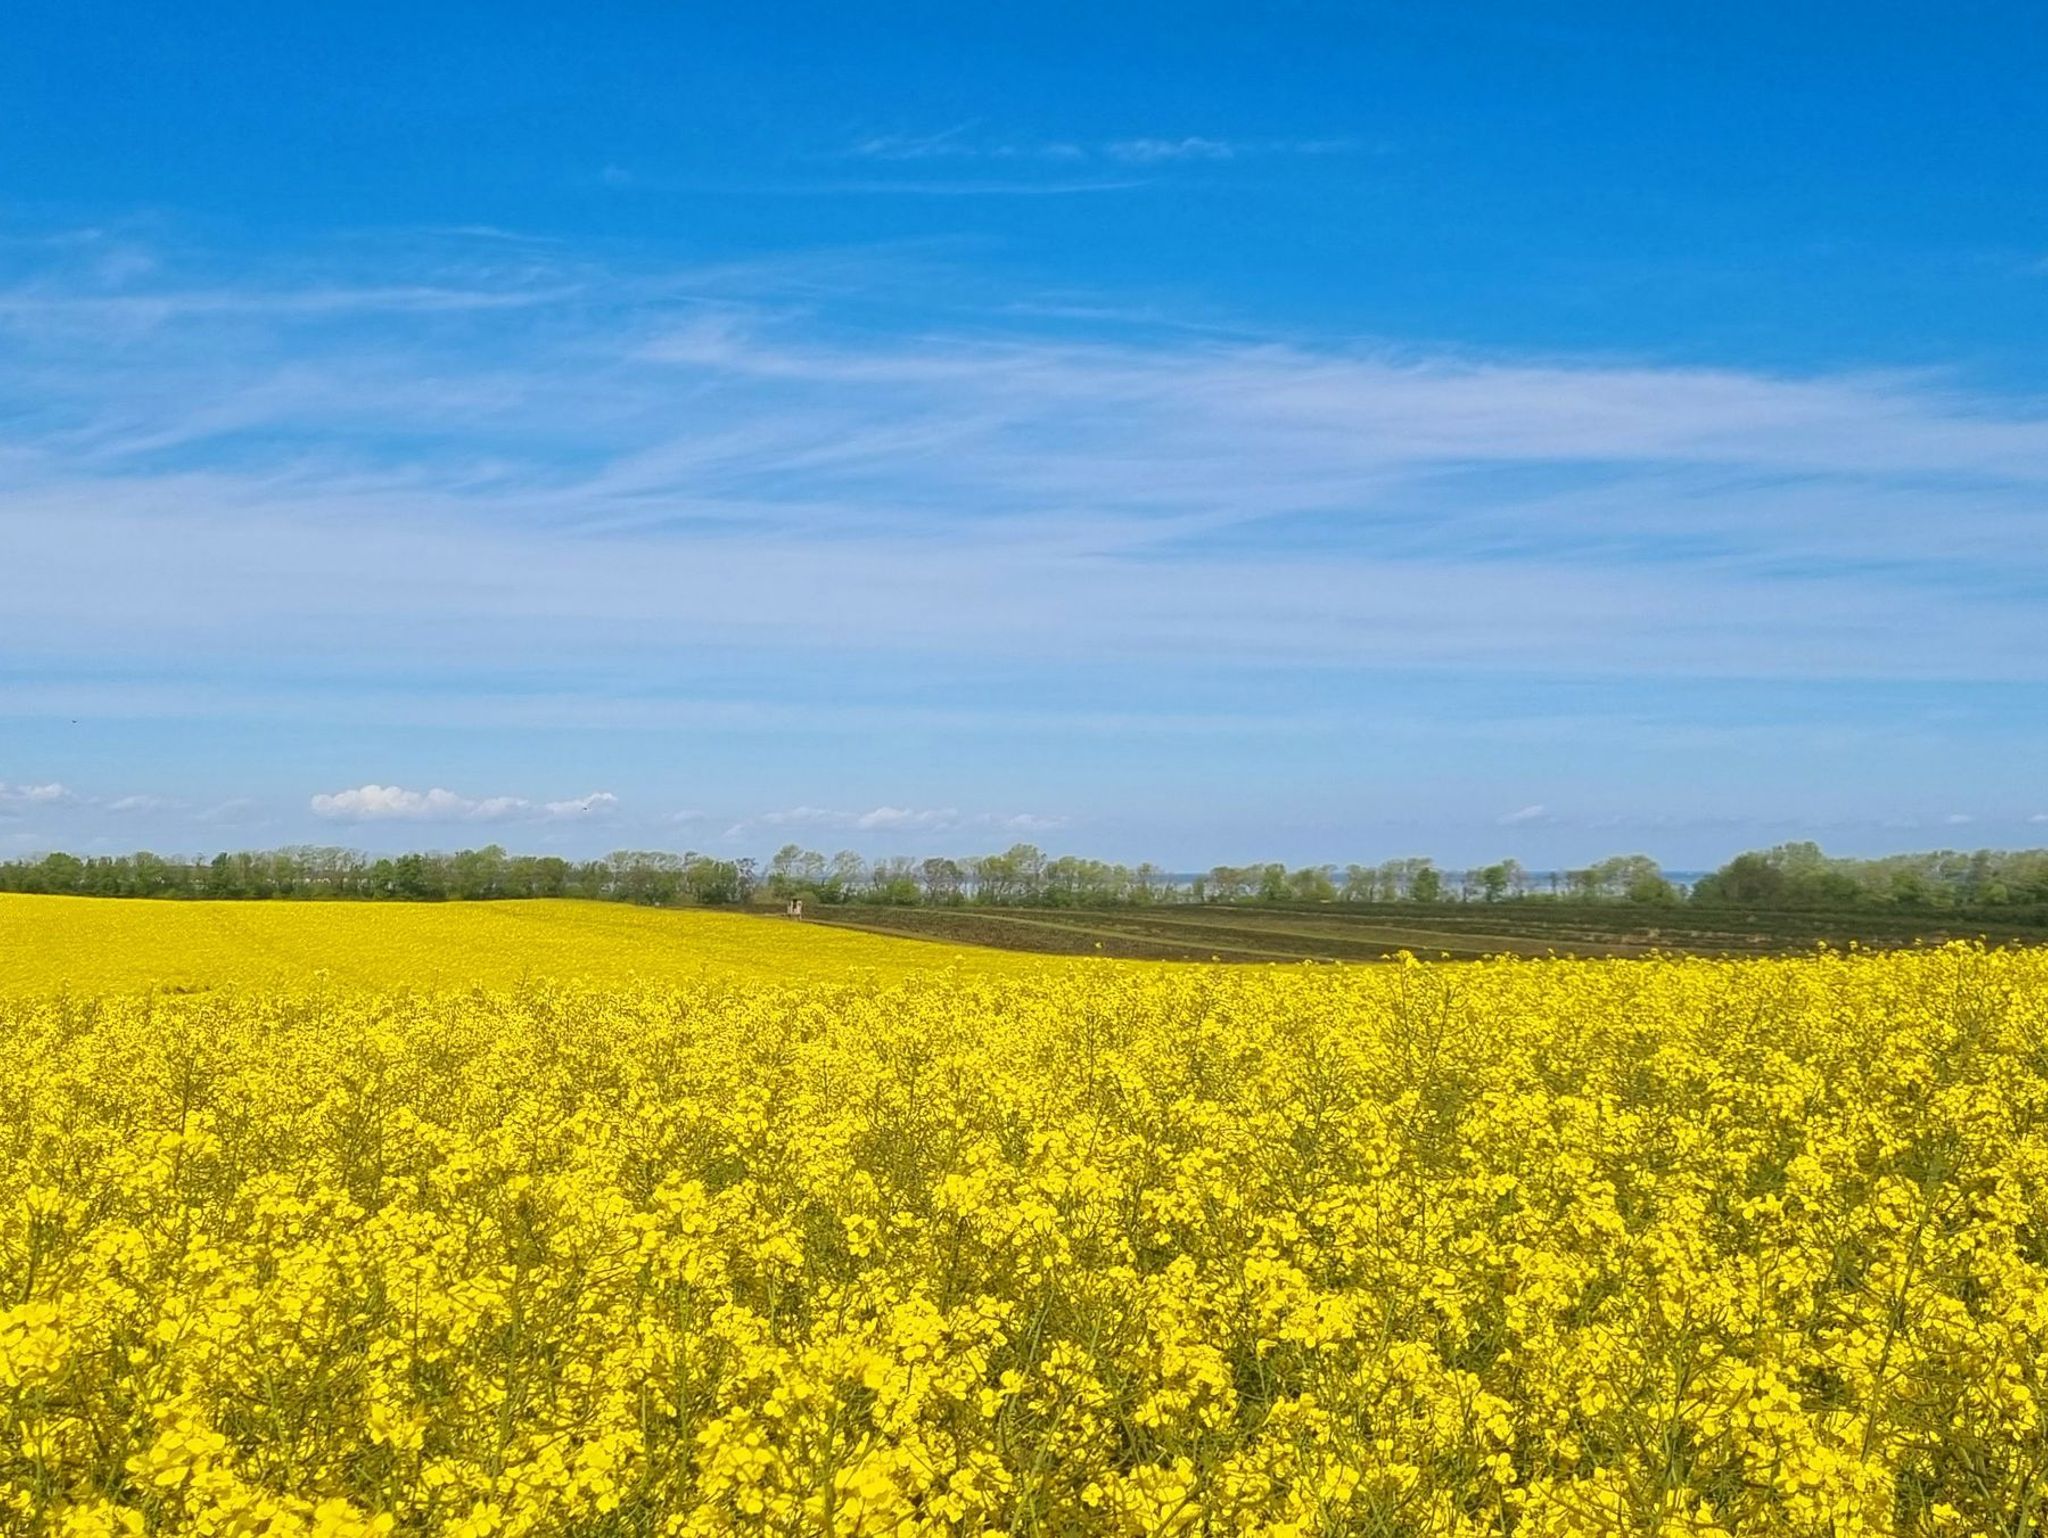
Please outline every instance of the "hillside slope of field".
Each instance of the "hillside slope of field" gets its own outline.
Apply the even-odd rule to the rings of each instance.
[[[2023,943],[2048,942],[2048,932],[2022,926],[1999,931],[1931,915],[1719,914],[1578,905],[1520,904],[1365,909],[1172,906],[1112,910],[824,908],[803,924],[764,914],[702,909],[657,909],[566,899],[455,903],[227,902],[0,895],[0,993],[161,991],[177,993],[323,979],[332,986],[420,990],[509,985],[532,979],[658,984],[704,980],[822,982],[896,978],[940,969],[999,976],[1040,967],[1048,957],[1255,964],[1379,962],[1396,953],[1465,960],[1494,955],[1624,957],[1679,953],[1724,956],[1789,953],[1828,945],[1896,946],[1959,937]]]
[[[506,986],[531,978],[658,984],[702,979],[828,981],[882,977],[957,966],[980,972],[1004,972],[1028,964],[1027,958],[949,944],[789,924],[779,919],[707,910],[660,910],[569,900],[444,904],[159,901],[0,895],[0,994],[68,990],[85,993],[141,990],[196,991],[227,985],[303,984],[321,974],[339,986],[432,990],[475,985]]]
[[[1660,954],[1739,956],[1795,954],[1818,946],[1888,948],[1957,939],[2026,944],[2048,943],[2048,930],[2032,912],[2013,915],[1882,911],[1756,911],[1586,903],[1510,902],[1495,904],[1160,905],[1130,908],[900,908],[869,906],[819,907],[818,922],[866,932],[1039,953],[1189,961],[1268,962],[1306,961],[1377,962],[1405,950],[1421,958],[1475,959],[1492,955],[1638,957]]]

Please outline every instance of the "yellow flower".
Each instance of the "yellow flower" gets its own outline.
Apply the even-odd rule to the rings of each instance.
[[[46,956],[0,945],[0,980],[91,962],[85,992],[0,986],[9,1111],[0,1203],[0,1532],[102,1538],[195,1533],[231,1538],[524,1538],[564,1532],[909,1534],[1083,1531],[1313,1535],[1387,1529],[1455,1535],[1908,1533],[1943,1538],[1996,1530],[2038,1473],[2048,1296],[2040,1214],[2048,1210],[2048,954],[1963,947],[1758,961],[1520,962],[1313,969],[1021,961],[922,971],[892,942],[729,917],[545,909],[437,918],[333,907],[282,918],[141,906],[45,932]],[[123,967],[160,968],[167,953],[231,985],[173,997],[128,991]],[[638,971],[628,958],[655,921],[702,941],[696,961]],[[530,930],[536,966],[508,971],[505,925]],[[359,961],[316,976],[304,947]],[[556,928],[590,927],[580,961]],[[94,950],[110,933],[140,960]]]

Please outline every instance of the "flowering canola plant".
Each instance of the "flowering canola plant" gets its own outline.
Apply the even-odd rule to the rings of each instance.
[[[437,1535],[985,1534],[2018,1534],[2041,1530],[2048,1490],[2048,954],[1956,948],[1773,961],[1529,962],[1336,968],[1121,967],[1082,963],[778,984],[739,978],[411,990],[275,984],[182,995],[42,993],[0,999],[0,1529],[10,1534]],[[811,934],[763,928],[793,958]]]
[[[303,991],[315,982],[330,988],[430,991],[484,984],[506,988],[539,979],[601,983],[608,988],[744,979],[771,982],[897,978],[944,964],[979,973],[1015,973],[1039,965],[1028,956],[777,920],[720,910],[660,910],[617,903],[553,899],[446,903],[142,900],[0,893],[0,993],[198,992],[227,985]]]

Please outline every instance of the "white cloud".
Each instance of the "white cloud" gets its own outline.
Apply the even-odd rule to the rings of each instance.
[[[1958,812],[1954,812],[1946,815],[1943,819],[1944,824],[1950,826],[1960,826],[1972,823],[1976,819],[1970,814]]]
[[[209,825],[240,826],[246,827],[266,825],[273,820],[263,814],[262,804],[254,797],[232,797],[203,809],[195,815],[195,821]]]
[[[315,815],[326,819],[357,821],[403,820],[447,820],[497,817],[526,804],[504,796],[479,801],[438,787],[424,792],[370,783],[361,787],[311,796],[310,809]]]
[[[1029,813],[1011,814],[985,812],[963,813],[955,808],[918,808],[884,805],[865,811],[848,811],[806,805],[765,813],[727,829],[728,837],[742,836],[752,828],[777,829],[809,828],[863,832],[999,830],[1020,833],[1047,831],[1066,825],[1065,817]]]
[[[837,193],[871,195],[904,195],[922,197],[1039,197],[1116,192],[1144,184],[1137,179],[1093,178],[1054,180],[1024,179],[1001,180],[991,179],[875,179],[841,182],[792,190],[801,193]]]
[[[1063,816],[1024,813],[1007,815],[997,814],[984,814],[976,820],[977,825],[1023,833],[1050,831],[1066,826],[1069,819]]]
[[[1511,826],[1537,823],[1549,820],[1550,816],[1547,808],[1541,804],[1530,804],[1503,815],[1496,820],[1500,826]]]
[[[182,804],[174,798],[145,793],[120,796],[106,803],[106,810],[116,813],[142,813],[175,809]]]
[[[1358,150],[1361,141],[1343,136],[1306,139],[1228,139],[1194,134],[1156,134],[1087,142],[1071,139],[1017,139],[975,134],[973,124],[963,124],[932,134],[873,134],[854,141],[841,153],[848,158],[888,162],[1035,161],[1070,164],[1100,159],[1138,166],[1157,166],[1175,162],[1215,162],[1254,156],[1327,156]]]
[[[963,123],[948,129],[928,134],[878,134],[866,136],[847,147],[845,154],[854,158],[900,161],[965,158],[977,158],[993,152],[969,140],[973,124]]]
[[[763,814],[752,820],[762,826],[775,827],[815,825],[851,825],[853,818],[858,815],[805,805]]]
[[[11,784],[0,781],[0,815],[15,814],[32,809],[45,808],[79,799],[65,785],[55,782],[36,784]]]
[[[885,805],[857,815],[852,824],[859,829],[896,829],[950,827],[959,823],[959,812],[955,809],[922,809],[900,808]]]
[[[0,688],[17,712],[355,722],[374,716],[607,729],[639,718],[730,730],[1025,726],[1064,733],[1221,732],[1270,705],[1247,679],[1309,664],[1319,680],[1411,675],[2048,680],[2035,594],[2048,578],[2048,408],[1943,376],[1718,368],[1325,343],[1133,322],[1039,327],[943,269],[845,255],[719,271],[604,270],[539,248],[490,281],[407,258],[295,289],[274,273],[196,284],[127,279],[136,307],[110,312],[101,280],[42,273],[0,304],[0,568],[16,578],[0,611],[0,652],[36,647],[50,665]],[[967,317],[957,333],[839,328],[834,319],[914,282]],[[1061,682],[1078,662],[1205,688],[1121,691],[1113,709],[1086,706]],[[724,644],[759,660],[746,697],[691,683]],[[1344,695],[1293,692],[1306,731],[1348,730]],[[456,818],[541,816],[517,797],[456,798]],[[67,625],[66,593],[106,595],[90,642]],[[174,681],[106,665],[167,649],[183,659]],[[424,312],[471,293],[456,339]],[[403,801],[374,811],[335,801],[332,818],[422,816]],[[985,658],[1021,687],[969,692]],[[559,304],[550,295],[602,292],[605,305]]]
[[[1198,136],[1183,136],[1178,138],[1143,137],[1113,142],[1104,147],[1104,153],[1116,159],[1142,164],[1181,160],[1227,160],[1239,153],[1238,147],[1230,142]]]
[[[2048,812],[2040,812],[2032,815],[2028,820],[2031,824],[2048,824]]]
[[[599,791],[578,798],[546,802],[541,809],[546,817],[559,819],[588,817],[601,814],[617,809],[619,799],[614,793]]]
[[[619,805],[616,795],[601,790],[579,798],[537,804],[526,798],[506,795],[475,798],[437,787],[422,791],[371,783],[360,787],[311,796],[309,807],[316,817],[338,821],[492,822],[518,819],[559,820],[582,818],[608,811]]]

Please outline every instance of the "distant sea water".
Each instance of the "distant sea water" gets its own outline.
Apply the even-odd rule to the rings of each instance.
[[[1523,878],[1525,889],[1534,894],[1547,894],[1554,884],[1561,889],[1567,883],[1568,871],[1564,869],[1550,870],[1525,870]],[[1662,873],[1666,879],[1681,887],[1689,888],[1713,872],[1704,870],[1683,870],[1665,869]],[[1168,873],[1160,879],[1174,888],[1187,888],[1198,880],[1207,881],[1209,872]],[[1457,868],[1440,868],[1440,875],[1448,882],[1455,883],[1465,872]]]

